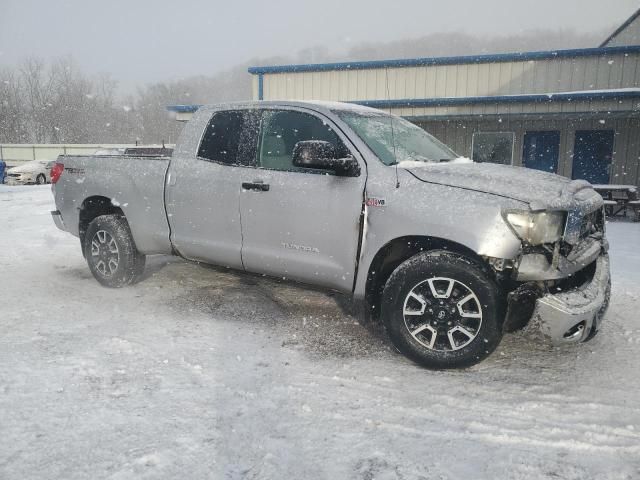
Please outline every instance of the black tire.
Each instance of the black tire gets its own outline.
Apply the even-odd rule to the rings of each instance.
[[[47,183],[46,178],[47,177],[43,174],[39,174],[36,178],[36,184],[38,185],[42,185]]]
[[[144,270],[146,257],[137,250],[127,220],[121,215],[103,215],[95,218],[88,226],[84,239],[84,254],[90,270],[98,282],[107,287],[116,288],[135,283],[141,276]],[[110,261],[118,257],[114,264]]]
[[[502,325],[504,318],[504,301],[499,289],[486,270],[463,256],[443,251],[432,251],[419,253],[398,266],[385,283],[382,301],[382,317],[393,344],[406,356],[421,365],[431,369],[464,368],[480,362],[492,353],[499,344],[502,337]],[[448,298],[434,297],[434,291],[441,296],[449,294]],[[469,298],[465,303],[460,301]]]

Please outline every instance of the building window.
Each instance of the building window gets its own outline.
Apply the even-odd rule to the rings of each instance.
[[[514,132],[474,132],[472,142],[472,157],[474,162],[485,163],[494,163],[511,165],[512,163],[514,140]]]

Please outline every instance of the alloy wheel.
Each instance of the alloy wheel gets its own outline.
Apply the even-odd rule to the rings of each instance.
[[[408,293],[403,304],[403,315],[406,328],[414,339],[426,348],[436,351],[453,351],[458,350],[466,346],[476,338],[482,325],[482,310],[480,302],[477,296],[470,287],[455,279],[444,277],[434,277],[417,283]]]
[[[95,267],[98,272],[105,277],[111,277],[116,271],[118,267],[120,259],[118,246],[111,234],[104,230],[98,230],[95,234],[91,242],[91,255]]]

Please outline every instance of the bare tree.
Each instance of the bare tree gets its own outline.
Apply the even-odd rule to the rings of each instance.
[[[0,70],[0,142],[7,143],[18,143],[28,141],[29,136],[24,107],[24,103],[23,94],[20,82],[15,73],[8,69]]]
[[[250,99],[252,77],[246,72],[249,65],[361,60],[410,57],[457,55],[560,48],[576,48],[596,45],[605,34],[580,34],[570,31],[544,31],[540,30],[506,36],[494,35],[481,37],[460,33],[442,33],[398,41],[355,45],[345,54],[330,53],[325,47],[312,47],[299,51],[294,57],[276,57],[255,59],[213,76],[195,76],[174,81],[148,84],[138,89],[136,93],[125,98],[117,98],[117,83],[108,75],[86,76],[69,57],[59,59],[48,65],[38,58],[27,58],[16,72],[6,68],[0,71],[0,141],[8,142],[67,143],[132,143],[137,140],[147,143],[175,143],[183,125],[174,121],[165,108],[173,104],[199,104]]]

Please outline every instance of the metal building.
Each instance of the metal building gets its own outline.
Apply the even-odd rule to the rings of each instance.
[[[614,32],[600,47],[594,48],[484,55],[334,63],[252,67],[254,99],[275,100],[333,100],[357,103],[387,110],[407,118],[423,127],[461,154],[476,160],[518,165],[549,171],[574,178],[584,178],[594,183],[640,184],[640,10]]]

